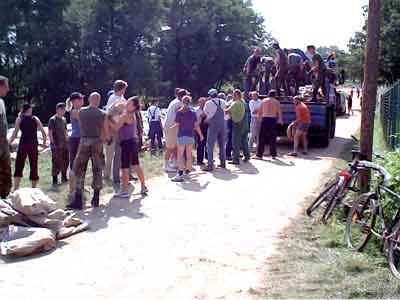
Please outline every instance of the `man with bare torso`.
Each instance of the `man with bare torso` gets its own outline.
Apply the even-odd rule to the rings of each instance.
[[[276,90],[271,90],[268,95],[268,98],[264,99],[261,104],[259,111],[259,116],[262,120],[256,159],[263,159],[265,144],[268,143],[270,147],[270,154],[274,160],[277,155],[276,145],[277,133],[277,127],[278,123],[283,125],[282,117],[282,113],[280,103],[276,98]]]

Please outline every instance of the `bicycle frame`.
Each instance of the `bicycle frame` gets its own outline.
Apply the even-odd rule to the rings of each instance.
[[[376,232],[372,228],[370,229],[373,234],[379,238],[385,241],[391,238],[397,232],[392,230],[396,227],[396,225],[400,226],[400,207],[397,211],[391,222],[390,226],[388,227],[386,222],[385,215],[383,207],[380,202],[382,197],[382,191],[386,192],[400,201],[400,196],[385,186],[383,185],[383,181],[381,181],[377,188],[376,192],[373,195],[374,199],[377,203],[378,212],[380,219],[380,225],[381,233]]]

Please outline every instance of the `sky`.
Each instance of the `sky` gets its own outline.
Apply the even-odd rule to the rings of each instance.
[[[253,0],[253,5],[256,11],[264,16],[266,21],[265,24],[267,29],[280,44],[282,48],[300,48],[304,49],[308,44],[314,44],[316,47],[336,45],[342,49],[347,50],[347,43],[354,33],[362,28],[364,21],[362,6],[369,2],[366,0],[337,0],[333,1],[323,0]]]

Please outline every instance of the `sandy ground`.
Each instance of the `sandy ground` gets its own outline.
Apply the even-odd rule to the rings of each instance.
[[[87,217],[92,223],[92,230],[69,239],[61,243],[59,248],[51,253],[27,259],[10,262],[0,261],[0,283],[1,299],[136,299],[184,299],[255,299],[250,290],[263,288],[265,261],[275,251],[274,244],[279,234],[300,211],[301,202],[319,185],[322,174],[328,170],[350,137],[359,128],[360,116],[338,119],[337,136],[328,149],[313,149],[308,157],[290,158],[285,155],[290,149],[286,146],[281,146],[281,158],[276,161],[253,161],[238,168],[231,166],[229,171],[219,170],[212,174],[195,173],[189,182],[181,184],[172,183],[167,176],[153,179],[148,184],[151,191],[146,199],[134,194],[130,202],[106,197],[102,202],[108,203],[105,207],[86,212]]]

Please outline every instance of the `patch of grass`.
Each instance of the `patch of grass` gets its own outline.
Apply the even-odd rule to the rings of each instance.
[[[327,225],[320,224],[309,218],[302,215],[297,218],[281,237],[276,255],[269,259],[265,280],[265,288],[259,293],[266,299],[275,299],[302,298],[310,299],[333,298],[352,299],[359,298],[374,299],[378,298],[385,299],[400,299],[400,282],[389,272],[386,255],[380,252],[380,241],[373,237],[362,253],[355,253],[345,247],[344,234],[345,226],[343,213],[339,210],[338,212]],[[350,142],[345,148],[340,159],[337,160],[336,165],[324,178],[329,178],[340,169],[346,167],[347,161],[351,161],[351,149],[357,148],[357,142]],[[375,140],[377,151],[382,153],[382,144],[377,137]],[[306,204],[313,199],[309,199]],[[378,126],[376,130],[380,130]]]
[[[48,194],[53,200],[57,202],[60,207],[64,207],[67,203],[68,195],[69,191],[68,184],[61,185],[56,189],[52,189],[51,162],[51,152],[47,151],[39,155],[38,168],[40,180],[39,179],[38,187]],[[148,151],[140,154],[140,162],[145,174],[146,179],[161,175],[162,171],[163,158],[162,154],[151,155]],[[29,175],[30,167],[27,160],[24,171],[24,175],[21,181],[21,187],[30,187]],[[90,161],[89,163],[85,180],[85,190],[91,191],[91,183],[92,179],[91,166]],[[101,194],[109,194],[114,192],[113,186],[105,184]],[[15,161],[12,161],[12,168],[14,171]]]

